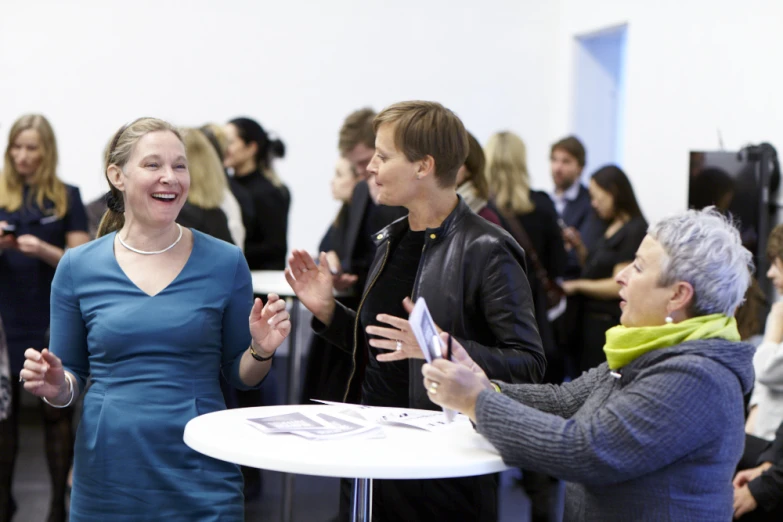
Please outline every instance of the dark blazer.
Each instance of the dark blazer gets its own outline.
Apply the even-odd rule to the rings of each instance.
[[[580,183],[578,195],[574,200],[567,203],[560,217],[567,226],[576,228],[589,252],[592,248],[594,243],[602,234],[606,226],[597,216],[592,206],[588,189]],[[565,279],[574,279],[580,277],[581,267],[574,250],[568,253],[565,275]]]
[[[776,437],[767,450],[760,455],[757,464],[769,461],[773,465],[758,477],[748,483],[750,491],[759,506],[757,510],[769,512],[773,510],[777,511],[783,511],[783,422],[776,431]]]
[[[536,324],[532,297],[525,270],[525,253],[509,234],[474,213],[460,198],[458,205],[439,228],[426,230],[425,244],[411,298],[425,297],[433,319],[444,330],[453,334],[490,378],[514,382],[540,382],[546,363]],[[332,321],[328,327],[313,319],[314,331],[353,356],[350,375],[340,377],[344,391],[344,400],[357,402],[360,397],[363,356],[368,344],[365,332],[359,325],[359,313],[338,303]],[[372,282],[384,267],[393,241],[408,230],[408,220],[401,218],[376,234],[377,250],[364,291],[365,297],[372,287]],[[422,359],[409,359],[409,407],[431,409],[437,408],[428,398],[421,376]]]

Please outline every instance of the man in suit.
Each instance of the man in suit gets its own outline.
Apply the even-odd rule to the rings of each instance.
[[[377,205],[374,198],[375,180],[368,176],[367,168],[375,152],[375,135],[372,123],[377,113],[369,108],[363,108],[352,113],[346,118],[340,131],[338,146],[340,154],[350,162],[357,176],[360,180],[354,188],[342,248],[341,264],[344,272],[358,276],[358,281],[353,285],[355,294],[360,294],[363,288],[367,273],[375,253],[375,246],[371,238],[373,234],[407,213],[402,207],[389,207]],[[348,290],[342,285],[337,285],[338,289]]]
[[[561,221],[561,227],[573,230],[563,235],[568,246],[568,233],[574,231],[578,234],[589,250],[600,227],[591,204],[589,191],[581,182],[581,177],[586,161],[586,151],[580,140],[574,136],[569,136],[554,143],[551,148],[550,159],[551,173],[555,188],[551,195]],[[575,252],[571,250],[568,258],[565,279],[574,279],[580,276],[581,268]]]

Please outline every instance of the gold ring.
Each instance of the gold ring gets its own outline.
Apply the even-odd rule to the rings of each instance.
[[[437,382],[432,382],[429,388],[429,392],[432,394],[437,394],[437,390],[439,385]]]

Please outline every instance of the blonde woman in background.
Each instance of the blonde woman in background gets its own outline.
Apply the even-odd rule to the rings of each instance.
[[[550,281],[556,281],[563,277],[567,258],[554,204],[546,193],[531,190],[526,158],[526,147],[522,139],[512,132],[499,132],[490,137],[485,147],[486,165],[486,175],[495,204],[505,222],[504,226],[524,245],[528,260],[528,275],[533,291],[539,328],[547,357],[547,369],[546,382],[562,382],[563,373],[562,357],[556,354],[550,325],[547,316],[546,289],[538,277],[531,258],[535,254]],[[525,234],[530,241],[520,241],[519,234]]]
[[[190,227],[227,242],[236,244],[230,229],[227,214],[221,209],[230,193],[223,169],[217,154],[206,136],[199,129],[183,129],[182,133],[186,150],[191,181],[187,199],[176,220],[181,226]],[[233,207],[239,217],[239,205],[232,196]],[[238,224],[242,227],[240,218]]]
[[[248,191],[232,178],[226,174],[223,163],[228,144],[226,136],[221,125],[213,123],[207,123],[198,129],[207,139],[217,155],[222,171],[227,183],[226,197],[220,205],[228,220],[228,226],[235,244],[241,248],[244,252],[247,230],[255,226],[255,215],[252,198]]]
[[[521,138],[512,132],[499,132],[490,137],[485,147],[486,165],[485,171],[489,186],[505,228],[513,235],[526,251],[528,276],[535,306],[536,321],[547,360],[547,365],[544,382],[559,384],[563,381],[565,374],[565,359],[555,342],[553,328],[548,316],[547,287],[541,276],[542,268],[549,280],[554,281],[561,279],[565,272],[567,258],[554,205],[546,193],[531,190],[527,162],[526,146]],[[524,470],[521,483],[531,501],[531,521],[536,522],[550,520],[555,510],[556,480],[544,474]]]
[[[21,117],[12,126],[4,158],[3,174],[0,179],[0,315],[4,322],[8,346],[13,400],[10,416],[0,423],[0,519],[9,520],[16,508],[11,496],[14,464],[17,452],[19,405],[18,382],[24,359],[24,350],[30,347],[43,348],[49,323],[50,291],[55,270],[66,249],[88,242],[86,215],[78,188],[63,183],[57,176],[58,151],[53,128],[43,115],[31,114]],[[52,492],[49,521],[65,520],[65,500],[67,475],[72,458],[71,409],[61,411],[42,405],[44,419],[46,454],[52,482]]]

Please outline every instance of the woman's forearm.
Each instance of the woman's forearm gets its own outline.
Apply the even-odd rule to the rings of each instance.
[[[270,370],[272,362],[272,357],[267,361],[258,361],[253,357],[249,348],[243,354],[240,361],[239,372],[239,378],[247,387],[255,387],[260,383]],[[256,350],[261,355],[265,357],[269,354],[264,354]]]
[[[51,405],[58,406],[73,405],[80,395],[80,391],[78,381],[73,374],[65,370],[65,379],[56,397],[48,399]],[[73,387],[73,395],[71,398],[71,384],[69,384],[69,379]]]

